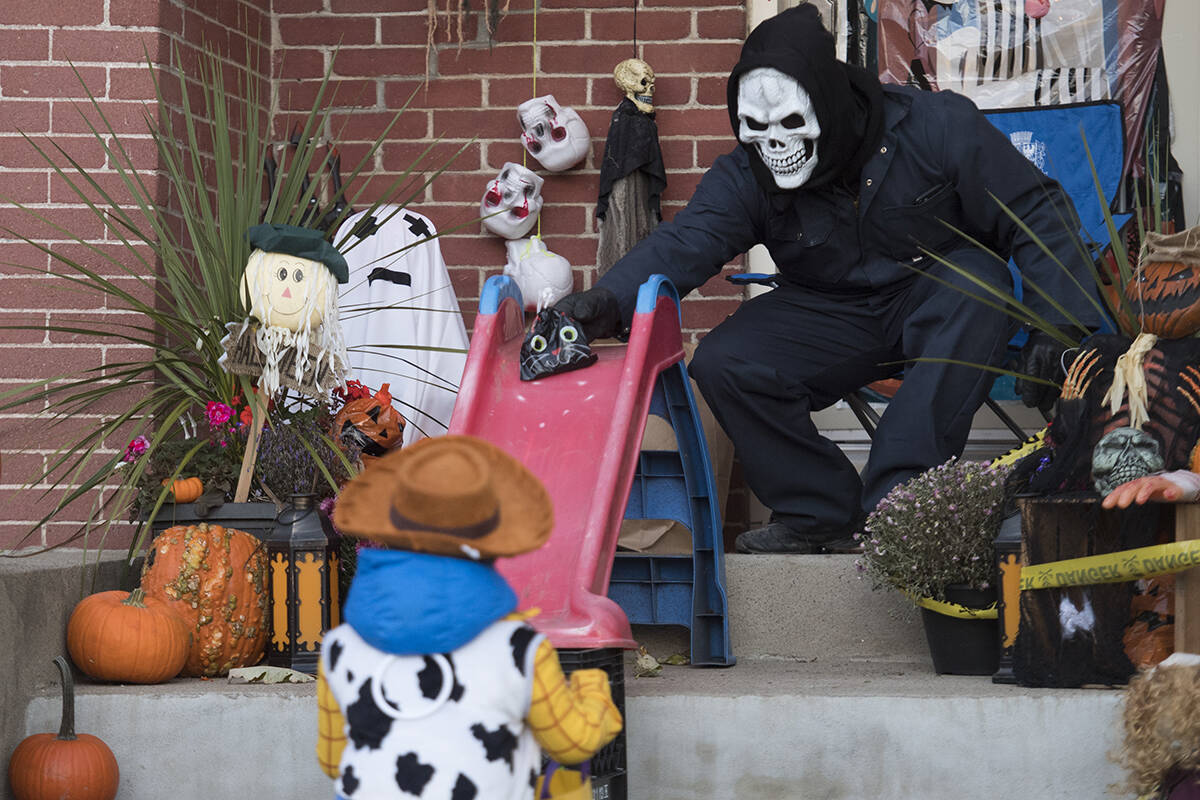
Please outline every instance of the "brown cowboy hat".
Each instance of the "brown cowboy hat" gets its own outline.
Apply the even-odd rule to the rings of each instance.
[[[344,487],[335,504],[334,523],[342,532],[376,541],[388,547],[478,560],[512,556],[539,548],[548,538],[553,526],[553,511],[549,495],[540,481],[512,456],[486,441],[466,435],[447,435],[424,439],[380,457]]]

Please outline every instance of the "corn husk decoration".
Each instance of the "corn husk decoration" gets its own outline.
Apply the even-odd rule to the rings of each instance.
[[[347,356],[337,308],[338,284],[348,282],[348,267],[344,258],[317,230],[287,225],[265,224],[253,226],[247,234],[253,249],[243,275],[240,290],[250,316],[241,322],[227,323],[224,363],[231,372],[257,377],[261,393],[270,398],[283,386],[309,396],[328,397],[332,389],[345,385]]]

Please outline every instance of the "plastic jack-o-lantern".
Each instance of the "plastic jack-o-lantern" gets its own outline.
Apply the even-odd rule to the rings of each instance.
[[[365,463],[384,454],[391,449],[401,445],[406,420],[391,406],[390,384],[385,383],[374,395],[348,401],[335,416],[333,422],[333,437],[359,448]]]
[[[1166,338],[1184,338],[1200,330],[1200,267],[1178,262],[1144,261],[1125,288],[1126,298],[1141,323],[1142,331]]]

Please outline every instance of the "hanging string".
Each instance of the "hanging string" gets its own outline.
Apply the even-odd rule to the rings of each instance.
[[[632,0],[633,12],[633,50],[632,57],[637,58],[638,56],[637,41],[637,12],[638,0]]]
[[[532,96],[537,98],[537,76],[539,65],[539,48],[537,36],[537,23],[538,7],[541,0],[534,0],[533,5],[533,31],[532,35],[533,53]],[[541,216],[539,211],[536,223],[536,231],[535,236],[540,240],[541,220]],[[523,154],[523,166],[525,165],[524,156]]]

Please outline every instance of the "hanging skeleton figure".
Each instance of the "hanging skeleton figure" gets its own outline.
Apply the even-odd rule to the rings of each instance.
[[[222,340],[226,353],[221,360],[231,372],[256,377],[265,396],[269,398],[282,386],[308,396],[327,396],[333,388],[345,385],[347,355],[338,312],[338,284],[348,281],[348,266],[343,256],[315,229],[275,224],[262,224],[251,227],[247,235],[253,249],[242,277],[240,292],[249,314],[244,321],[227,323],[228,335]]]
[[[646,62],[634,58],[620,62],[614,70],[614,80],[625,96],[612,115],[600,172],[600,181],[596,212],[599,223],[597,266],[601,276],[621,257],[655,228],[661,219],[660,198],[666,184],[665,170],[660,148],[653,104],[655,74]]]

